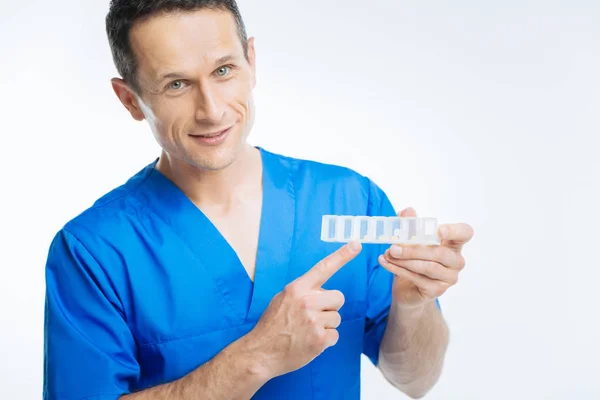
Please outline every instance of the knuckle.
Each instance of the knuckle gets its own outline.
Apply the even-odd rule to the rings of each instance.
[[[313,327],[317,326],[317,318],[315,314],[311,313],[307,315],[307,321],[308,325]]]
[[[298,301],[298,304],[301,309],[306,310],[310,309],[311,305],[311,302],[309,297],[307,296],[303,296],[305,297],[301,297]]]
[[[331,260],[330,258],[326,258],[322,260],[316,265],[316,269],[321,273],[325,273],[325,271],[329,269],[331,264]]]
[[[440,275],[440,271],[438,269],[438,265],[434,264],[436,263],[428,262],[430,263],[427,263],[424,269],[424,275],[428,277],[436,277]]]
[[[295,283],[291,283],[287,285],[286,285],[283,292],[286,297],[296,298],[300,296],[300,291],[299,286]]]
[[[344,295],[341,291],[337,290],[333,290],[331,291],[332,297],[332,299],[335,304],[339,304],[339,308],[340,307],[344,304],[345,300],[345,296]]]
[[[339,324],[340,326],[342,320],[341,316],[337,311],[335,314],[335,328],[339,327]]]
[[[332,329],[330,334],[332,338],[331,343],[332,346],[336,344],[338,342],[339,338],[339,332],[336,330],[338,329]]]
[[[387,254],[390,254],[388,253],[379,256],[377,260],[380,265],[384,267],[385,267],[386,264],[389,263],[389,258]]]
[[[319,352],[325,347],[326,343],[326,337],[325,332],[324,330],[320,330],[315,332],[314,339],[312,342],[313,350]]]
[[[474,235],[474,228],[471,226],[467,224],[465,224],[465,229],[469,238],[473,237]]]
[[[444,264],[446,264],[446,262],[449,258],[451,252],[448,248],[444,247],[439,247],[434,250],[434,259]]]
[[[317,340],[317,341],[320,347],[324,346],[326,344],[327,338],[327,332],[325,329],[321,329],[318,331]]]
[[[338,250],[337,255],[340,256],[335,258],[337,259],[345,259],[349,258],[351,254],[349,249],[347,245],[343,246]]]
[[[317,336],[316,343],[318,348],[322,351],[328,347],[328,343],[329,339],[328,332],[331,329],[321,329],[319,335]]]
[[[457,259],[457,261],[458,269],[461,270],[465,267],[466,263],[466,261],[464,257],[460,254],[458,254]]]

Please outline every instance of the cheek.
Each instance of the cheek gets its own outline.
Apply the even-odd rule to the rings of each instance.
[[[240,114],[242,114],[244,120],[248,120],[251,118],[252,114],[252,106],[248,99],[244,98],[245,99],[239,99],[239,106]]]
[[[240,80],[235,80],[229,83],[224,91],[227,101],[231,106],[232,110],[237,114],[240,119],[245,120],[250,118],[253,113],[252,88],[244,78]]]
[[[241,120],[247,123],[252,122],[254,114],[254,103],[251,95],[246,94],[246,95],[240,97],[236,100],[235,105],[235,109]]]
[[[164,130],[162,122],[161,124],[161,119],[156,112],[146,105],[139,105],[142,111],[145,119],[148,124],[151,131],[156,140],[161,144],[163,144]]]
[[[163,101],[155,107],[155,117],[153,125],[161,136],[168,136],[177,135],[177,132],[183,130],[186,125],[186,121],[189,121],[194,115],[193,110],[188,110],[189,106],[186,102],[178,100],[167,101]]]

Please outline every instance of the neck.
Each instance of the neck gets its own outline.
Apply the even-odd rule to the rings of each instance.
[[[257,184],[262,185],[262,162],[259,150],[246,144],[232,164],[221,170],[206,170],[195,167],[183,161],[174,159],[163,151],[156,168],[176,185],[198,206],[221,206],[227,208],[238,199],[250,191],[256,189]]]

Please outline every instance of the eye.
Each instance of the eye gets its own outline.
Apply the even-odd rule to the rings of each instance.
[[[230,66],[222,66],[216,70],[217,75],[221,77],[226,76],[228,72],[231,68]]]
[[[171,82],[168,86],[168,89],[177,90],[179,90],[183,88],[184,86],[184,82],[180,80],[176,81]]]

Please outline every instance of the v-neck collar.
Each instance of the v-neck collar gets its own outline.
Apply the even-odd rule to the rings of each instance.
[[[294,188],[289,159],[274,154],[257,147],[260,152],[263,166],[263,194],[254,282],[249,277],[237,254],[217,228],[199,208],[171,181],[156,169],[156,161],[146,168],[147,177],[141,193],[150,209],[168,224],[196,257],[208,276],[212,278],[226,301],[242,322],[249,322],[258,320],[274,295],[283,289],[287,283],[293,238],[296,208]],[[244,229],[243,225],[244,221],[240,221],[239,229]]]

